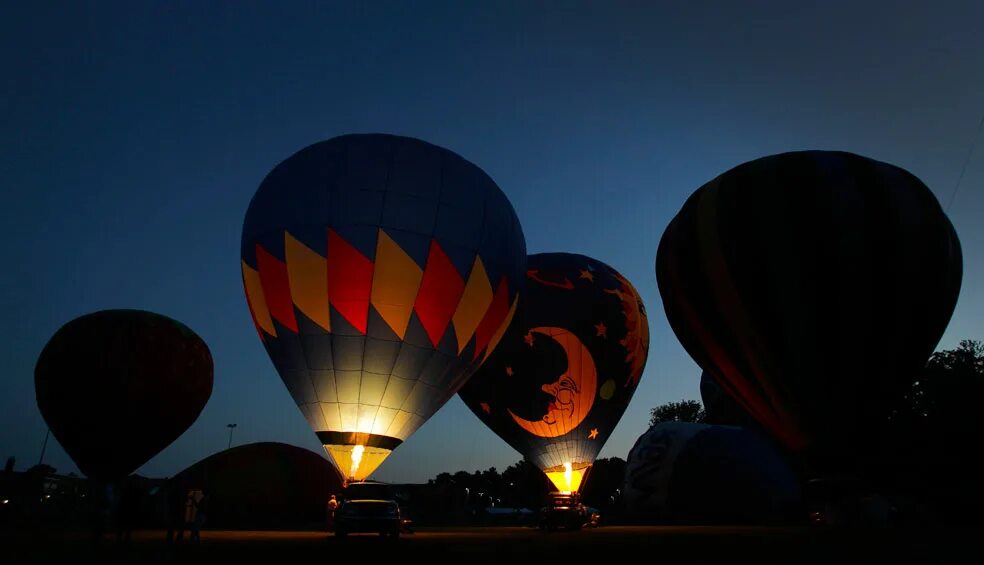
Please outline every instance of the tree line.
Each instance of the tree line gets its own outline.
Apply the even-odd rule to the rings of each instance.
[[[895,399],[878,435],[882,440],[871,448],[868,461],[864,462],[861,478],[872,488],[890,494],[900,494],[920,511],[944,521],[957,522],[980,521],[978,509],[984,501],[984,488],[978,478],[982,468],[976,449],[984,433],[984,341],[962,340],[955,349],[938,351],[931,356],[923,370],[912,376],[902,397]],[[729,415],[730,421],[716,421],[699,401],[686,399],[657,406],[650,410],[650,427],[666,422],[685,422],[740,425],[747,428],[757,428],[757,424],[748,417]]]

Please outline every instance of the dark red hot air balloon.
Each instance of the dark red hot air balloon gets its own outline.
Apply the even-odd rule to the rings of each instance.
[[[776,438],[802,458],[814,474],[847,469],[867,453],[892,405],[928,358],[946,328],[958,296],[962,271],[960,245],[954,230],[933,194],[918,178],[898,167],[845,152],[805,151],[770,156],[742,164],[712,180],[693,193],[663,233],[656,260],[656,276],[668,321],[686,350],[715,381]]]
[[[125,477],[179,437],[197,418],[212,392],[213,364],[209,349],[201,338],[183,324],[159,314],[137,310],[106,310],[85,315],[68,322],[57,331],[41,352],[35,370],[36,401],[51,431],[82,472],[92,479],[109,480]]]

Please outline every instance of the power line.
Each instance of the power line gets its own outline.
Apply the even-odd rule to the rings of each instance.
[[[970,162],[981,135],[982,130],[984,130],[984,115],[982,115],[980,122],[967,154],[960,172],[950,197],[944,211],[948,212],[954,201],[960,185]]]

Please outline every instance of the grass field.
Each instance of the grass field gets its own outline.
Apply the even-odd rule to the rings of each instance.
[[[978,545],[984,530],[855,530],[810,528],[642,526],[607,526],[579,531],[543,532],[535,529],[512,527],[465,528],[425,528],[392,541],[373,535],[353,535],[343,541],[323,532],[203,531],[201,544],[165,544],[163,531],[137,531],[128,545],[119,545],[109,537],[96,544],[83,532],[37,533],[9,531],[3,532],[0,564],[56,563],[62,565],[81,563],[223,564],[266,563],[273,565],[355,563],[392,564],[443,563],[598,563],[609,565],[620,563],[670,564],[675,563],[829,563],[840,565],[859,563],[891,564],[900,562],[938,564],[983,562]]]

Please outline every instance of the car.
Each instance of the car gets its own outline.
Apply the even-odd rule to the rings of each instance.
[[[334,528],[335,536],[343,539],[350,533],[376,533],[394,538],[398,538],[403,527],[399,505],[395,500],[375,499],[348,499],[341,504],[336,512]]]
[[[368,480],[358,481],[348,483],[343,490],[342,499],[361,499],[366,500],[370,499],[381,500],[397,500],[397,496],[393,486],[384,482]]]
[[[601,523],[601,515],[599,510],[591,507],[587,507],[586,510],[588,515],[588,519],[584,527],[599,527]]]
[[[545,505],[541,510],[539,528],[549,530],[561,528],[572,530],[581,529],[590,519],[586,506],[582,504],[578,493],[561,493],[555,492],[548,495]]]

